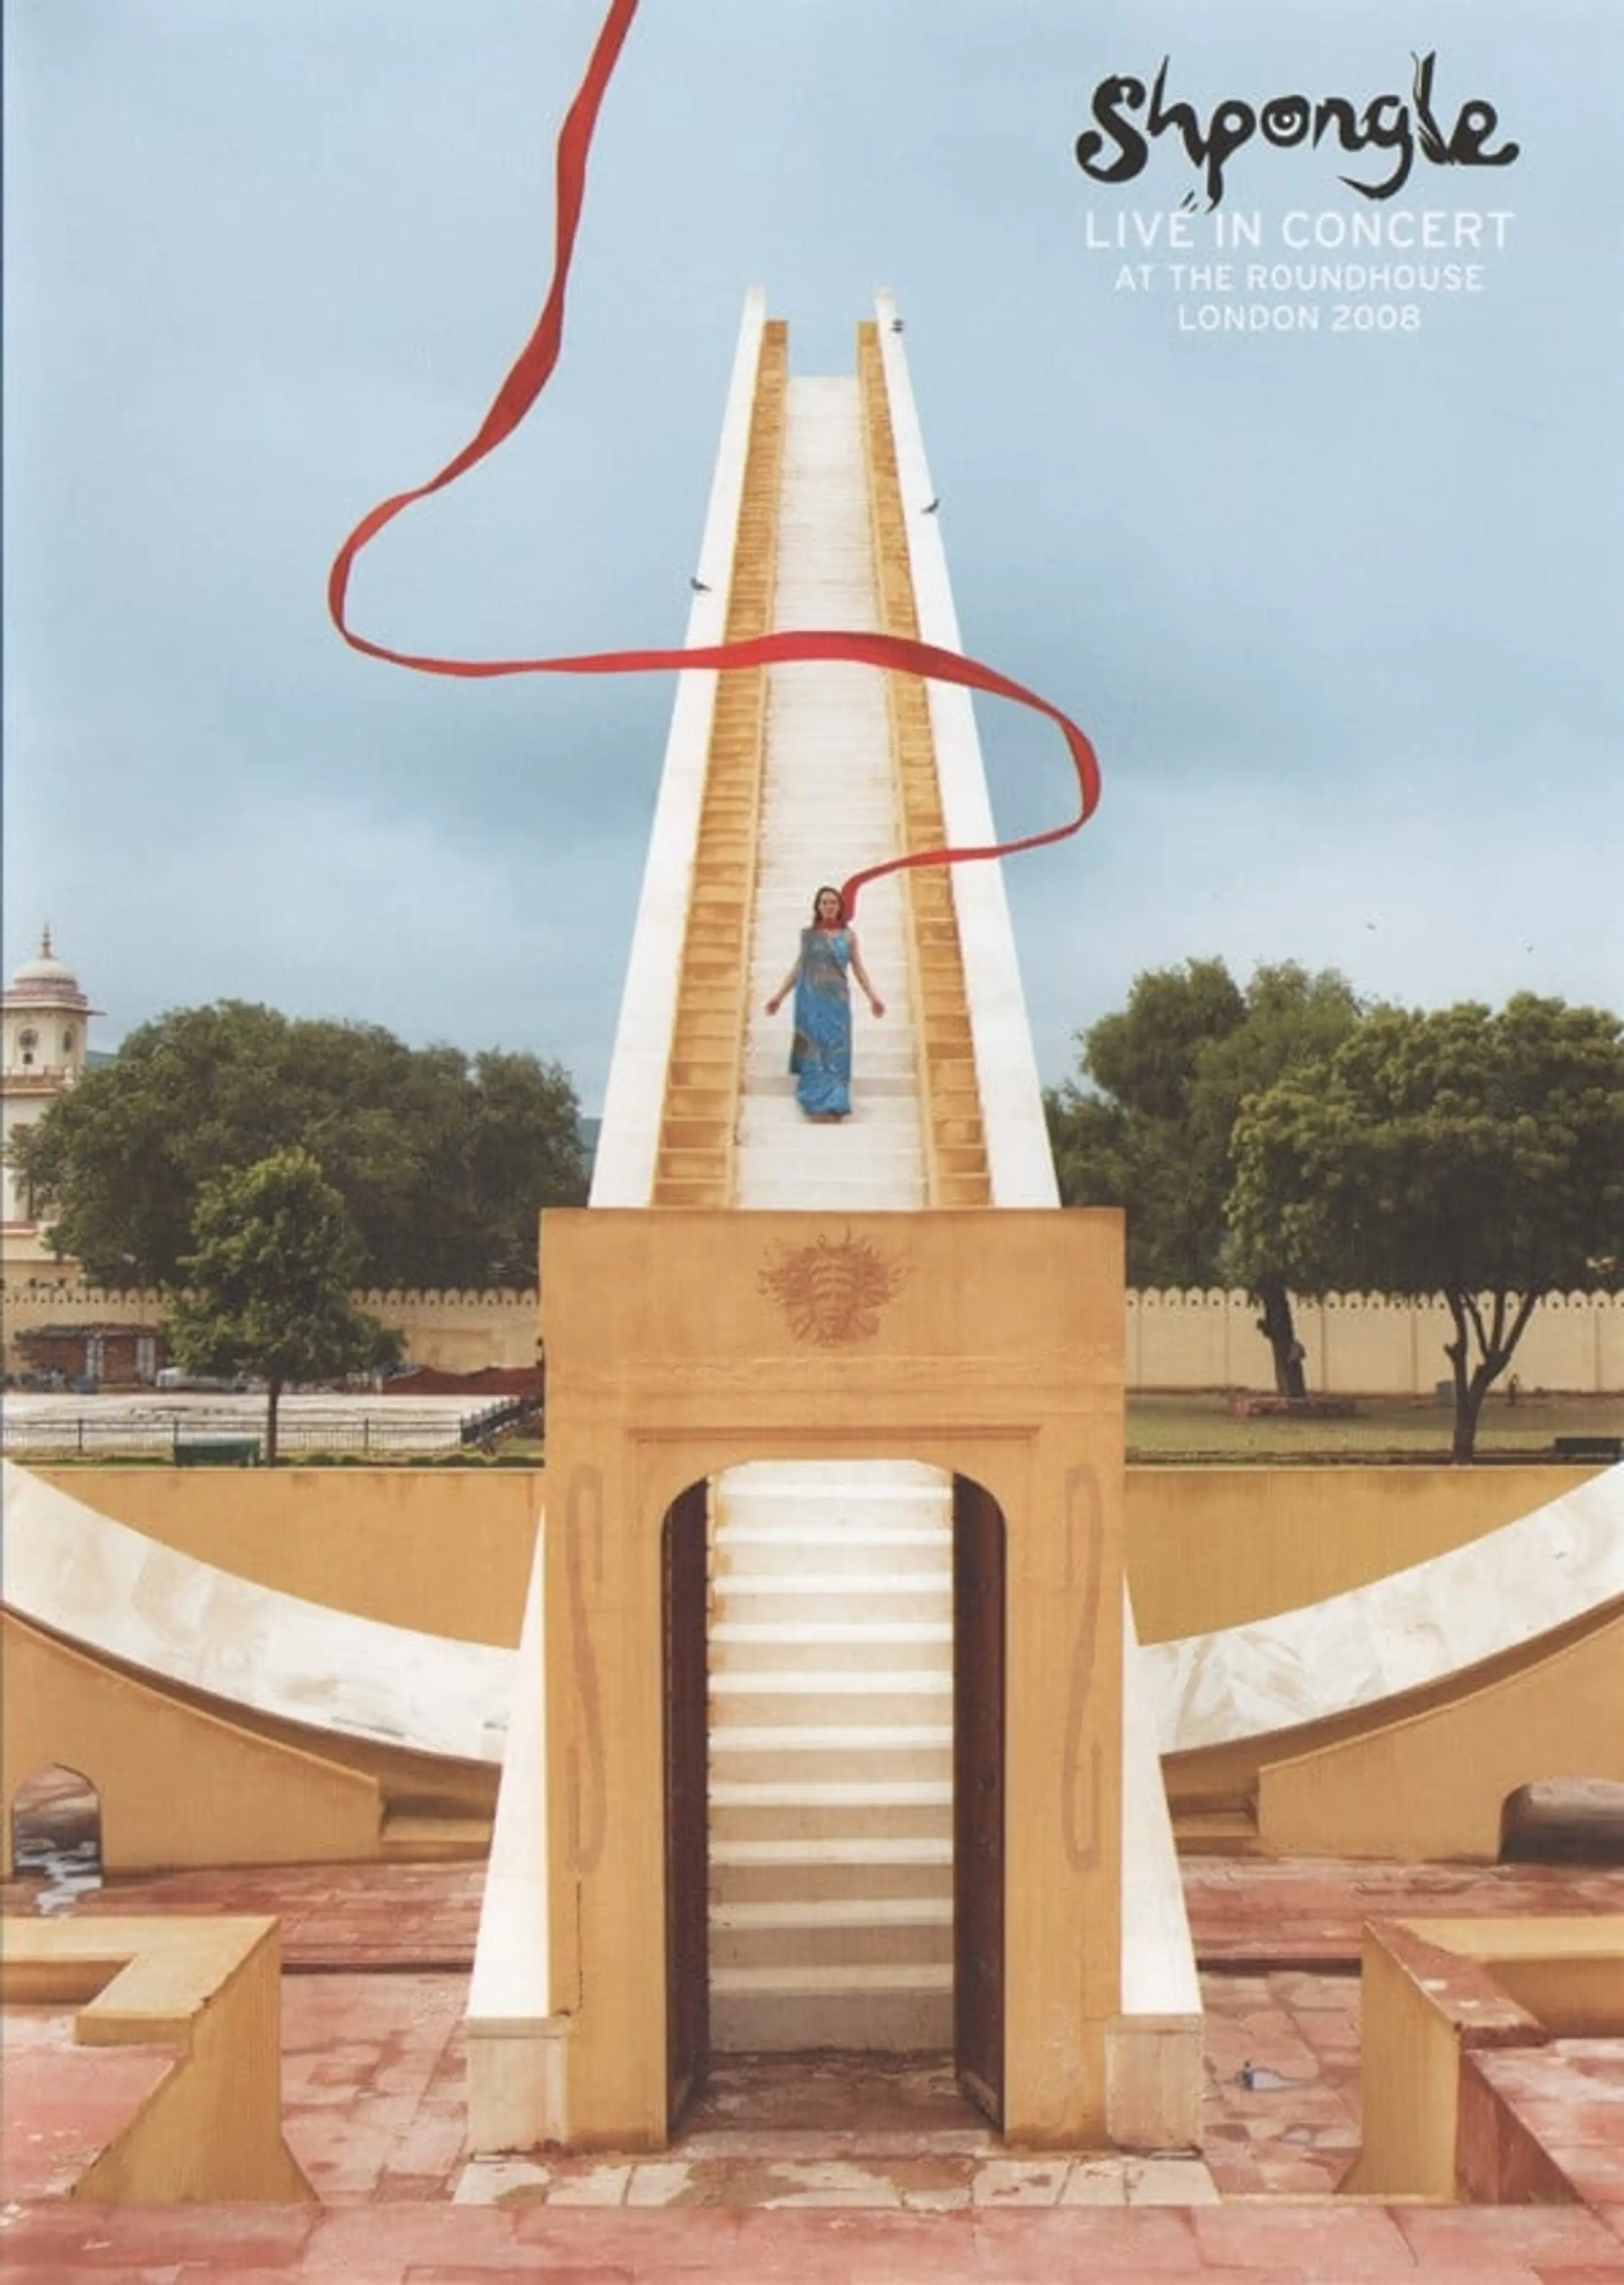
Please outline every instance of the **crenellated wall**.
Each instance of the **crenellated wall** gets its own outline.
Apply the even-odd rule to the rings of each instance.
[[[1426,1395],[1450,1373],[1443,1346],[1453,1331],[1445,1304],[1348,1294],[1293,1303],[1311,1392],[1333,1394]],[[1241,1292],[1152,1290],[1126,1294],[1127,1386],[1131,1390],[1218,1388],[1267,1390],[1274,1386],[1269,1351],[1256,1326],[1257,1307]],[[405,1335],[409,1362],[457,1371],[535,1363],[540,1310],[536,1292],[498,1291],[359,1292],[357,1303]],[[1523,1387],[1596,1394],[1624,1392],[1624,1293],[1549,1296],[1538,1308],[1515,1354],[1514,1367]],[[6,1370],[20,1369],[15,1345],[20,1332],[50,1324],[91,1321],[157,1326],[164,1311],[161,1294],[6,1282],[3,1291]]]
[[[1293,1301],[1294,1316],[1311,1393],[1427,1395],[1451,1373],[1444,1345],[1454,1336],[1450,1314],[1441,1300],[1420,1302],[1353,1293]],[[1127,1384],[1130,1389],[1269,1388],[1274,1385],[1270,1351],[1257,1328],[1258,1305],[1238,1291],[1129,1291],[1127,1310]],[[1523,1387],[1597,1394],[1624,1390],[1624,1293],[1551,1295],[1539,1306],[1514,1355],[1513,1367]]]

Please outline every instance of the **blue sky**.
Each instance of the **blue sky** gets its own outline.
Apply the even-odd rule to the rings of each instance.
[[[558,376],[520,434],[468,479],[391,527],[355,575],[352,622],[390,644],[476,656],[679,642],[742,295],[762,284],[801,372],[843,371],[876,286],[898,294],[967,648],[1065,706],[1099,746],[1105,798],[1083,836],[1008,868],[1040,1071],[1065,1076],[1076,1031],[1121,1003],[1135,973],[1192,955],[1339,966],[1363,993],[1426,1005],[1528,988],[1619,1006],[1623,462],[1617,120],[1624,22],[1604,0],[1369,0],[1307,11],[1285,0],[646,0],[604,106]],[[227,995],[384,1024],[407,1039],[532,1048],[569,1066],[589,1110],[600,1101],[671,694],[670,679],[448,684],[357,659],[326,625],[324,577],[335,545],[366,506],[433,472],[472,432],[539,308],[550,261],[552,140],[600,21],[591,0],[5,0],[5,970],[45,921],[100,1009],[103,1047],[163,1009]],[[1288,215],[1509,212],[1475,291],[1176,291],[1164,267],[1139,291],[1089,239],[1178,208],[1197,178],[1172,136],[1129,185],[1090,183],[1071,155],[1102,78],[1157,72],[1204,118],[1225,98],[1409,95],[1415,50],[1437,52],[1434,106],[1446,130],[1467,98],[1491,100],[1518,158],[1503,169],[1416,166],[1393,199],[1368,202],[1338,181],[1378,156],[1248,145],[1228,162],[1220,214],[1257,216],[1266,261],[1348,258],[1285,251]],[[1014,833],[1064,813],[1068,766],[1052,733],[986,701],[978,709],[996,815]],[[1317,331],[1204,332],[1203,305],[1315,304]],[[1338,302],[1417,309],[1389,332],[1333,330]]]

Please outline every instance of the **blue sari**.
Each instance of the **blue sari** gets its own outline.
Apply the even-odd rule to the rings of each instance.
[[[803,930],[794,997],[794,1033],[788,1067],[797,1079],[796,1101],[808,1115],[849,1114],[850,1107],[851,1029],[849,985],[850,936],[844,928],[830,930],[813,926]]]

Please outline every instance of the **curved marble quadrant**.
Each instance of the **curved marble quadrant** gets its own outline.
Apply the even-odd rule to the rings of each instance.
[[[99,1513],[12,1462],[4,1463],[4,1603],[12,1611],[86,1650],[248,1710],[419,1753],[498,1764],[505,1747],[515,1663],[513,1651],[435,1636],[333,1610],[265,1587],[174,1551]]]
[[[1624,1598],[1624,1465],[1612,1467],[1511,1523],[1462,1547],[1351,1591],[1260,1621],[1145,1646],[1139,1654],[1156,1709],[1160,1751],[1165,1755],[1228,1744],[1342,1714],[1462,1673]]]

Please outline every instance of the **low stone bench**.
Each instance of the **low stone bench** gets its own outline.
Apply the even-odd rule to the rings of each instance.
[[[1357,1416],[1357,1400],[1350,1396],[1319,1395],[1298,1398],[1270,1394],[1244,1394],[1229,1398],[1230,1416],[1240,1418],[1274,1417],[1313,1418],[1345,1418]]]
[[[75,2179],[54,2186],[73,2197],[106,2204],[172,2203],[180,2200],[306,2202],[315,2194],[283,2139],[280,2116],[279,1942],[278,1920],[262,1916],[4,1920],[0,2002],[75,2010],[73,2046],[57,2057],[38,2047],[20,2100],[37,2101],[46,2130],[63,2093],[87,2125],[78,2147],[63,2151]],[[113,2065],[97,2098],[85,2085],[90,2048],[138,2050]]]

